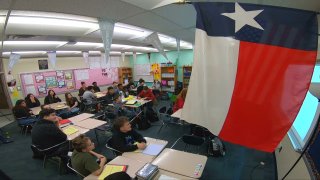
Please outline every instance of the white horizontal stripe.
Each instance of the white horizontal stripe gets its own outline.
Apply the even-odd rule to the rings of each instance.
[[[196,33],[194,55],[194,63],[186,100],[182,112],[181,117],[188,122],[200,125],[207,128],[216,135],[218,135],[223,125],[228,112],[233,92],[237,69],[238,61],[239,41],[228,37],[211,37],[207,35],[205,31],[196,29]]]

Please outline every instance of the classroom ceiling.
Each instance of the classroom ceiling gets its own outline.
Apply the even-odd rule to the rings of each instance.
[[[81,54],[81,51],[93,51],[91,52],[103,51],[102,42],[98,24],[97,18],[107,18],[117,22],[114,33],[112,50],[117,54],[120,52],[157,52],[150,45],[143,42],[144,37],[155,31],[160,33],[160,39],[166,50],[176,50],[175,38],[179,38],[183,41],[181,44],[181,49],[191,49],[194,38],[196,13],[191,4],[169,4],[173,2],[180,2],[176,0],[75,0],[17,0],[13,1],[9,0],[0,0],[0,6],[1,10],[0,15],[0,23],[4,24],[6,10],[13,10],[9,19],[6,31],[5,41],[39,41],[44,42],[49,41],[53,44],[28,44],[18,43],[14,44],[5,42],[3,51],[44,51],[55,50],[63,52],[72,51],[72,54]],[[240,0],[236,2],[272,5],[286,7],[315,11],[320,12],[320,0],[281,0]],[[82,22],[82,24],[73,24],[72,21]]]

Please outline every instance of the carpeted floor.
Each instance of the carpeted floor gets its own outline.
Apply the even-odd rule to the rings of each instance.
[[[226,150],[226,156],[217,158],[209,157],[201,179],[205,180],[210,179],[241,179],[248,180],[252,179],[271,180],[276,178],[275,160],[273,154],[254,150],[225,142]],[[26,136],[19,134],[20,129],[15,122],[2,128],[5,132],[9,132],[9,136],[13,138],[15,142],[8,144],[0,144],[0,155],[1,159],[0,164],[0,170],[13,179],[28,179],[32,180],[43,179],[49,180],[51,179],[64,180],[81,179],[74,174],[59,175],[57,167],[52,163],[48,163],[47,169],[42,167],[42,160],[34,159],[32,157],[32,152],[30,148],[31,140],[30,133]],[[139,132],[145,136],[150,137],[167,140],[170,143],[166,146],[170,148],[175,141],[184,134],[189,132],[189,126],[171,125],[162,129],[160,133],[157,132],[160,126],[156,126],[160,122],[156,122],[151,128]],[[110,134],[108,133],[97,131],[100,144],[98,144],[93,130],[87,134],[96,144],[96,151],[105,155],[110,158],[112,158],[112,153],[105,148],[105,141]],[[186,149],[190,152],[202,154],[205,154],[207,149],[204,145],[199,151],[195,148]],[[185,144],[181,141],[177,141],[179,142],[173,147],[174,149],[183,150]]]

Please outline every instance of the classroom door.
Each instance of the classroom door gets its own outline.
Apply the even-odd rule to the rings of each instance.
[[[8,99],[5,94],[5,89],[4,89],[5,87],[2,81],[1,80],[2,79],[4,78],[2,77],[1,76],[4,76],[4,74],[0,74],[0,104],[0,109],[9,109],[10,107],[8,103]]]

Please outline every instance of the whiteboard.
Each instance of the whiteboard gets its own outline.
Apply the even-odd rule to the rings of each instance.
[[[135,75],[150,75],[151,67],[151,65],[149,64],[136,64],[135,66],[134,64],[134,69]]]
[[[154,80],[154,79],[153,75],[135,75],[134,77],[134,81],[139,81],[140,77],[141,78],[144,80],[146,81],[144,82],[153,82]]]

